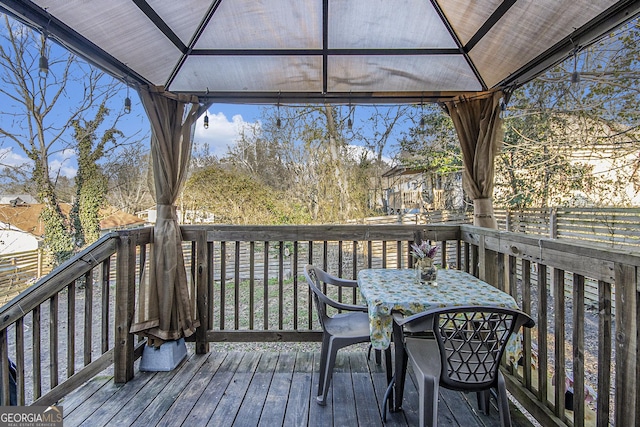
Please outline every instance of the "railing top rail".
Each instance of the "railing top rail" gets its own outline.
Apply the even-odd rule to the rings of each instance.
[[[635,251],[624,248],[614,248],[589,242],[586,246],[584,242],[563,240],[491,229],[461,224],[462,239],[477,243],[481,235],[491,245],[493,250],[497,250],[503,253],[524,257],[536,262],[541,262],[551,267],[563,269],[571,269],[567,265],[567,258],[560,256],[553,256],[549,254],[569,254],[587,267],[590,263],[589,259],[599,262],[620,263],[636,266],[640,266],[640,251]]]
[[[228,225],[188,225],[182,226],[183,235],[186,240],[195,238],[196,234],[206,231],[208,241],[345,241],[392,240],[412,240],[415,231],[419,230],[424,232],[426,236],[435,240],[454,240],[459,238],[459,225],[425,225],[403,224],[373,224],[359,225],[286,225],[268,226],[250,225],[246,226]]]
[[[4,329],[46,300],[57,293],[74,280],[80,277],[113,254],[117,250],[118,232],[112,232],[103,236],[84,250],[56,268],[48,275],[44,277],[28,288],[0,309],[0,330]]]

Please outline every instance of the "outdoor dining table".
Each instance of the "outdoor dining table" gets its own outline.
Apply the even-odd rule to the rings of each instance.
[[[438,269],[436,284],[420,283],[413,269],[382,269],[363,269],[358,274],[358,284],[362,295],[367,302],[370,324],[371,342],[373,348],[383,350],[389,347],[393,336],[396,343],[402,343],[402,329],[393,322],[392,313],[397,312],[407,316],[419,313],[434,308],[453,306],[482,305],[519,309],[513,297],[502,291],[464,271],[449,269]],[[397,411],[401,409],[404,380],[403,375],[396,375],[390,410]],[[394,373],[402,373],[407,368],[403,345],[396,345],[394,346],[395,362]],[[514,362],[520,352],[520,340],[515,333],[507,346],[505,353],[509,361]]]

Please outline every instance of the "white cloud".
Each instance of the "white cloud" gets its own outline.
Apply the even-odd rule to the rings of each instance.
[[[25,163],[30,164],[34,163],[30,159],[25,156],[18,153],[14,152],[13,148],[0,148],[0,165],[4,167],[12,167],[21,166],[25,164]]]
[[[49,173],[51,177],[61,176],[65,176],[68,178],[74,178],[77,173],[77,169],[75,165],[71,160],[72,159],[66,158],[68,159],[54,159],[50,160],[49,165]]]
[[[238,114],[234,115],[230,121],[222,111],[214,114],[208,113],[209,121],[209,128],[204,130],[204,115],[198,118],[195,131],[194,140],[194,151],[201,151],[204,147],[208,146],[208,154],[220,157],[224,156],[227,152],[229,147],[234,146],[238,141],[241,130],[252,123],[244,121],[242,115]]]
[[[51,178],[59,175],[71,178],[75,177],[77,173],[76,156],[75,150],[70,149],[66,149],[51,156],[49,160],[49,170]],[[24,167],[26,164],[29,168],[33,167],[33,161],[27,157],[20,153],[15,151],[13,146],[8,148],[0,148],[0,167]]]

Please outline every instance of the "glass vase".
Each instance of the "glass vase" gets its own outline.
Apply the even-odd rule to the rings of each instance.
[[[437,275],[437,267],[432,263],[417,262],[415,265],[416,277],[420,283],[425,284],[436,285]]]

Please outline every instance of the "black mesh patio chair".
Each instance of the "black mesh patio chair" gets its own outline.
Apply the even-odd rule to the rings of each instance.
[[[490,392],[493,388],[497,393],[497,397],[501,426],[510,426],[511,422],[504,378],[499,369],[499,364],[511,334],[518,331],[521,326],[533,327],[535,323],[532,318],[525,313],[518,310],[485,306],[461,306],[434,309],[408,317],[394,314],[394,321],[403,327],[403,336],[406,354],[412,365],[419,389],[419,410],[420,426],[437,426],[438,386],[453,390],[478,392],[478,403],[481,409],[488,413]],[[396,373],[405,376],[406,372]]]
[[[312,265],[305,265],[304,272],[315,303],[319,320],[323,331],[317,401],[321,405],[326,405],[326,398],[332,375],[337,351],[347,346],[370,341],[370,331],[367,307],[339,302],[327,296],[322,290],[322,284],[354,288],[358,286],[355,280],[342,279],[331,275]],[[327,314],[327,305],[341,311],[331,316]],[[376,361],[380,359],[379,351],[376,351]],[[387,360],[390,353],[388,349]]]

